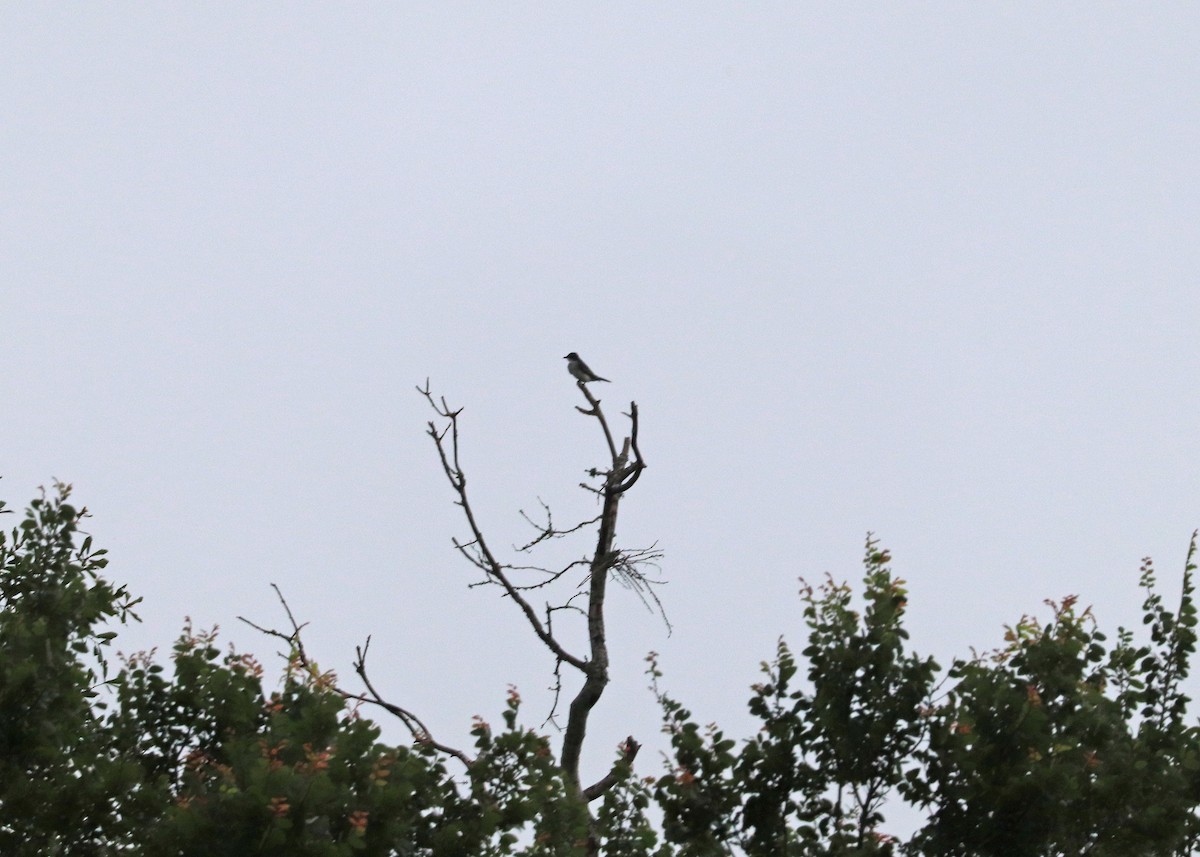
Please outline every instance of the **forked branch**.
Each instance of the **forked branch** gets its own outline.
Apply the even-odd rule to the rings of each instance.
[[[449,426],[439,431],[433,422],[429,422],[428,433],[435,443],[445,474],[458,496],[458,503],[462,509],[472,535],[471,545],[477,550],[477,557],[469,559],[502,587],[506,593],[519,607],[537,636],[560,660],[582,671],[587,669],[585,660],[567,651],[542,623],[533,608],[507,576],[506,567],[498,561],[490,548],[478,523],[466,490],[466,477],[459,463],[458,418],[462,409],[451,411],[443,398],[440,406],[434,400],[427,381],[425,388],[417,388],[439,416],[449,420]],[[451,451],[447,452],[445,439],[449,433]],[[456,544],[465,554],[464,546]]]
[[[619,778],[622,764],[632,763],[639,746],[631,737],[625,743],[621,760],[606,776],[584,789],[578,770],[590,713],[608,685],[609,658],[605,610],[608,579],[614,570],[626,577],[635,563],[658,555],[652,551],[621,552],[614,547],[620,499],[636,483],[646,465],[638,443],[639,419],[636,402],[629,405],[630,434],[618,445],[600,403],[582,381],[577,385],[588,405],[576,407],[580,413],[597,419],[610,457],[606,468],[589,471],[598,484],[583,486],[601,498],[601,511],[597,517],[563,530],[556,529],[545,503],[546,525],[534,524],[538,536],[517,550],[528,551],[545,540],[562,537],[593,525],[597,527],[595,544],[587,559],[567,566],[586,565],[588,569],[585,614],[589,657],[582,658],[568,651],[549,625],[553,610],[573,607],[574,595],[558,608],[546,607],[546,621],[542,621],[522,593],[531,588],[514,583],[510,574],[519,567],[501,561],[489,546],[470,502],[460,458],[458,422],[461,410],[450,409],[444,398],[435,399],[428,383],[417,389],[445,424],[429,423],[428,433],[434,441],[445,475],[456,495],[470,531],[470,540],[454,542],[456,548],[516,603],[535,633],[555,656],[555,699],[561,689],[561,664],[566,663],[583,673],[584,682],[570,703],[560,760],[565,777],[588,802],[604,794]],[[558,580],[560,571],[538,586]]]
[[[427,727],[415,714],[382,698],[376,690],[367,675],[365,661],[370,642],[369,636],[364,647],[356,647],[355,670],[366,686],[369,695],[357,694],[346,690],[337,684],[331,672],[326,686],[344,699],[374,705],[387,711],[402,722],[417,743],[459,759],[465,766],[470,767],[474,761],[464,752],[435,740]],[[280,588],[275,583],[271,585],[284,609],[291,627],[289,633],[259,625],[241,616],[237,619],[265,634],[285,641],[289,647],[288,660],[294,659],[309,677],[319,682],[327,680],[310,660],[304,647],[301,633],[305,625],[298,623]]]

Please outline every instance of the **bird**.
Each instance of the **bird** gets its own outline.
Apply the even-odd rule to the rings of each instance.
[[[571,352],[563,358],[568,360],[568,371],[577,379],[580,384],[585,384],[594,381],[600,381],[609,382],[609,379],[604,378],[597,375],[586,365],[576,352]]]

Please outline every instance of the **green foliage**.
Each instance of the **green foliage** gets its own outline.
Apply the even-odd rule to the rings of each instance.
[[[148,652],[111,663],[112,629],[133,617],[134,598],[100,577],[107,559],[78,528],[86,512],[69,504],[69,487],[59,485],[55,494],[35,499],[16,528],[0,534],[0,853],[16,855],[223,857],[227,855],[520,857],[679,857],[795,855],[1187,855],[1200,847],[1200,729],[1189,717],[1184,685],[1197,642],[1193,538],[1177,610],[1167,609],[1149,560],[1141,569],[1145,638],[1120,628],[1112,645],[1073,596],[1053,603],[1048,623],[1022,617],[996,652],[955,661],[939,680],[937,664],[908,650],[905,585],[888,569],[889,554],[868,538],[861,597],[832,580],[800,590],[808,641],[798,656],[782,639],[747,704],[759,727],[745,740],[697,723],[690,710],[659,688],[662,675],[652,655],[649,670],[669,742],[666,771],[658,778],[640,779],[619,750],[610,788],[589,807],[564,776],[548,738],[519,724],[520,697],[511,689],[498,731],[478,717],[473,724],[474,761],[465,767],[421,742],[393,747],[337,688],[336,679],[293,651],[279,678],[264,686],[264,670],[251,656],[217,646],[216,633],[185,628],[165,665]],[[888,833],[885,810],[899,801],[922,809],[927,822],[906,842]]]
[[[498,855],[518,853],[541,857],[581,857],[587,852],[588,818],[585,807],[566,784],[546,738],[517,725],[520,699],[515,689],[510,688],[504,719],[506,729],[497,736],[486,722],[477,717],[472,732],[475,736],[477,754],[469,772],[472,801],[469,815],[479,841],[488,841],[493,831],[500,831],[499,837],[491,841],[486,850],[470,850],[462,854]],[[523,850],[517,850],[519,834],[528,827],[533,843]]]
[[[277,691],[263,689],[263,669],[251,656],[218,649],[215,633],[185,628],[166,667],[149,652],[128,657],[115,672],[104,657],[116,633],[101,629],[101,622],[130,619],[134,599],[98,576],[106,561],[86,537],[76,546],[81,511],[68,505],[69,487],[60,485],[56,497],[35,499],[20,527],[0,537],[0,849],[4,855],[172,855],[176,857],[395,855],[567,857],[586,853],[590,822],[583,802],[566,787],[546,738],[518,725],[519,697],[511,692],[500,734],[477,719],[475,763],[455,778],[443,758],[424,744],[394,747],[380,741],[380,729],[335,690],[335,679],[292,654]]]
[[[1148,559],[1140,575],[1149,643],[1136,645],[1133,633],[1121,628],[1111,650],[1088,609],[1080,610],[1074,597],[1051,603],[1053,619],[1043,627],[1027,617],[1008,630],[1006,647],[988,656],[954,661],[938,691],[934,661],[905,652],[905,589],[887,569],[888,554],[868,539],[862,615],[852,609],[850,588],[828,581],[818,589],[804,587],[807,681],[797,688],[800,666],[783,641],[748,703],[761,728],[738,749],[715,725],[702,730],[684,707],[657,688],[661,674],[652,660],[651,673],[673,749],[667,775],[658,780],[655,794],[664,812],[664,836],[679,855],[997,855],[1189,855],[1200,841],[1200,728],[1186,720],[1189,699],[1181,690],[1196,644],[1196,610],[1193,602],[1196,538],[1192,537],[1178,611],[1166,610]],[[884,805],[895,797],[926,810],[928,822],[905,843],[884,832]]]
[[[1150,644],[1134,646],[1132,633],[1122,629],[1110,651],[1089,610],[1078,611],[1076,598],[1050,603],[1054,618],[1043,627],[1026,617],[1007,633],[1008,646],[989,657],[954,662],[949,677],[956,683],[931,716],[929,745],[920,753],[926,774],[912,796],[931,811],[930,821],[915,840],[920,853],[934,855],[1191,854],[1200,829],[1195,810],[1200,801],[1200,729],[1184,722],[1188,699],[1180,690],[1196,641],[1196,616],[1193,600],[1194,536],[1185,571],[1180,609],[1174,615],[1165,609],[1148,559],[1143,566],[1140,583],[1145,594],[1144,621],[1151,629]]]
[[[390,747],[379,742],[380,731],[334,690],[335,676],[290,660],[282,690],[263,696],[260,666],[250,657],[231,653],[221,657],[211,635],[188,632],[176,643],[173,679],[142,655],[131,660],[120,687],[121,710],[137,714],[132,731],[123,732],[130,753],[142,759],[167,810],[147,823],[139,844],[142,853],[202,857],[221,855],[406,855],[566,857],[585,853],[588,831],[587,811],[566,787],[545,738],[518,726],[519,697],[512,691],[504,717],[506,729],[497,734],[480,718],[474,724],[477,756],[459,783],[446,769],[443,760],[425,746]]]
[[[69,504],[69,486],[57,485],[57,494],[33,500],[23,520],[10,531],[0,533],[0,853],[15,855],[104,854],[104,843],[127,834],[131,826],[118,809],[128,788],[138,780],[138,770],[115,751],[100,714],[105,701],[98,694],[109,673],[106,653],[116,633],[101,630],[107,620],[124,621],[136,603],[123,588],[115,588],[98,575],[108,562],[86,535],[77,545],[80,523],[87,513]]]
[[[926,728],[923,714],[937,667],[932,660],[905,653],[906,632],[901,624],[906,598],[903,582],[893,578],[886,566],[889,556],[870,539],[867,545],[865,585],[866,610],[861,616],[851,609],[851,591],[828,580],[819,590],[803,586],[804,615],[809,632],[807,685],[797,686],[798,665],[789,647],[781,639],[773,663],[762,665],[766,680],[754,686],[748,708],[763,725],[741,748],[714,726],[702,731],[679,703],[657,690],[673,752],[672,771],[659,780],[656,795],[665,813],[664,832],[668,841],[679,845],[679,855],[729,854],[735,845],[746,855],[863,855],[892,853],[891,839],[880,832],[883,804],[890,794],[907,785],[905,769]],[[656,684],[661,675],[652,662],[651,673]]]
[[[601,852],[609,857],[640,857],[654,853],[658,838],[647,814],[652,802],[652,793],[648,784],[653,782],[633,777],[632,766],[624,760],[623,754],[618,754],[619,779],[613,788],[606,792],[602,800],[597,814],[595,827],[601,843]]]
[[[212,635],[188,632],[175,644],[173,678],[146,656],[131,658],[120,686],[121,709],[130,716],[119,728],[128,753],[142,762],[147,775],[146,788],[156,795],[163,810],[147,818],[139,846],[144,854],[205,855],[373,855],[430,853],[437,830],[437,811],[457,794],[440,762],[430,754],[380,744],[378,726],[359,717],[330,686],[330,675],[302,669],[293,658],[280,691],[264,695],[261,685],[262,670],[251,657],[230,652],[222,658]]]

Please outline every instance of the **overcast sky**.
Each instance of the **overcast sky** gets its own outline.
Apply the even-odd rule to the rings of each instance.
[[[563,522],[596,510],[577,484],[605,451],[561,357],[574,349],[613,384],[594,386],[613,416],[637,400],[648,470],[623,504],[620,543],[664,549],[662,596],[674,634],[621,588],[610,599],[614,682],[599,708],[586,761],[598,775],[625,734],[659,748],[658,716],[642,673],[646,651],[661,651],[666,687],[698,715],[745,736],[747,689],[781,633],[803,648],[798,576],[860,579],[864,536],[874,530],[911,586],[912,646],[941,660],[1000,644],[1003,626],[1070,592],[1093,604],[1104,628],[1139,624],[1138,561],[1153,554],[1173,601],[1190,533],[1200,524],[1200,344],[1200,12],[1189,3],[695,4],[29,4],[0,6],[0,495],[17,509],[54,477],[73,483],[117,579],[147,599],[121,648],[169,647],[186,617],[264,655],[277,648],[235,620],[283,621],[268,584],[279,583],[308,628],[312,653],[351,682],[352,648],[371,632],[378,685],[423,716],[446,743],[465,744],[472,714],[498,721],[507,682],[519,684],[530,724],[546,715],[551,663],[507,602],[480,588],[449,542],[465,533],[424,428],[430,412],[413,388],[426,380],[463,411],[463,459],[484,527],[502,547],[528,537],[518,513],[544,499]]]

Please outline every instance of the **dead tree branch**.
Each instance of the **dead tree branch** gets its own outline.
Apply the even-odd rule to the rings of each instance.
[[[632,443],[638,428],[636,403],[631,403],[631,437],[626,438],[619,454],[599,402],[582,382],[577,385],[591,407],[577,409],[586,415],[594,416],[601,425],[611,457],[611,465],[598,492],[602,499],[602,507],[596,544],[590,565],[587,622],[590,655],[584,674],[584,683],[570,704],[560,763],[566,777],[588,800],[603,793],[606,788],[589,797],[580,784],[579,762],[591,710],[600,699],[609,681],[609,659],[605,609],[606,589],[610,570],[621,562],[621,554],[613,549],[620,501],[646,466],[640,452]],[[635,450],[633,462],[628,459],[630,448]]]
[[[476,556],[471,556],[464,546],[455,541],[455,545],[469,560],[502,586],[506,593],[521,609],[534,632],[558,659],[582,671],[586,670],[586,661],[567,651],[541,622],[533,608],[508,578],[505,565],[501,564],[488,546],[469,500],[466,489],[466,477],[459,463],[458,418],[462,410],[451,411],[443,398],[440,407],[434,400],[427,381],[425,388],[417,388],[438,415],[450,421],[448,426],[439,432],[432,420],[428,425],[428,433],[434,441],[446,476],[458,496],[457,504],[461,507],[473,537],[468,544],[477,550]],[[451,446],[449,455],[446,449],[445,438],[449,432]]]
[[[555,703],[550,719],[554,718],[562,688],[561,665],[566,664],[581,672],[584,682],[569,704],[560,761],[564,776],[587,802],[605,793],[618,779],[617,768],[585,790],[581,783],[579,763],[590,714],[609,682],[609,657],[605,610],[608,579],[614,573],[646,602],[648,586],[652,583],[635,566],[658,557],[656,550],[622,552],[614,547],[621,496],[635,484],[646,466],[638,442],[639,419],[636,403],[630,403],[630,434],[618,445],[600,402],[582,382],[577,385],[588,404],[576,407],[579,412],[598,420],[609,456],[608,466],[588,471],[598,485],[583,485],[601,499],[601,512],[596,518],[559,530],[544,502],[545,524],[536,523],[522,511],[522,515],[536,529],[535,539],[515,550],[525,553],[547,540],[568,536],[590,526],[597,526],[596,541],[588,557],[556,571],[501,562],[489,546],[468,496],[466,476],[461,466],[459,440],[459,410],[450,409],[444,398],[435,399],[428,382],[418,390],[445,424],[429,423],[428,433],[435,444],[444,471],[471,532],[469,541],[454,540],[455,547],[516,603],[536,635],[555,655],[554,681]],[[522,593],[557,581],[567,570],[586,564],[587,605],[573,608],[574,594],[558,607],[546,606],[546,620],[542,621]],[[549,622],[554,610],[579,609],[586,620],[588,655],[585,659],[566,650]],[[530,586],[513,582],[511,572],[530,569],[547,575],[546,579]],[[631,762],[639,746],[631,737],[626,743],[625,762]],[[657,598],[651,591],[648,597],[657,604]]]
[[[469,768],[474,761],[464,752],[435,740],[430,731],[420,719],[410,711],[386,701],[378,694],[367,675],[365,662],[370,643],[369,636],[365,646],[356,648],[355,670],[366,686],[369,696],[348,691],[337,685],[336,678],[327,686],[342,698],[377,706],[387,711],[402,722],[417,743],[458,759]],[[309,658],[303,644],[301,633],[305,625],[298,623],[280,588],[275,583],[271,585],[284,609],[292,629],[288,633],[259,625],[241,616],[238,620],[265,634],[288,642],[290,651],[285,657],[295,660],[312,680],[322,680],[317,668]]]
[[[460,456],[459,421],[462,409],[452,410],[444,398],[435,399],[427,382],[419,391],[444,424],[429,421],[427,431],[435,445],[444,474],[451,485],[470,532],[468,541],[452,540],[456,550],[485,575],[482,582],[496,585],[517,605],[529,627],[554,656],[554,706],[547,722],[554,720],[563,689],[562,666],[566,664],[582,674],[583,684],[570,702],[559,763],[568,782],[586,803],[602,796],[626,775],[641,746],[630,736],[622,743],[620,756],[609,772],[585,789],[580,778],[579,763],[590,714],[609,682],[609,655],[605,608],[609,576],[635,591],[648,607],[651,600],[661,612],[661,605],[651,586],[662,582],[648,577],[639,566],[653,564],[661,555],[656,548],[625,550],[614,547],[621,498],[638,480],[646,466],[638,443],[639,419],[637,404],[630,402],[630,433],[618,446],[600,403],[582,381],[577,385],[588,403],[576,410],[597,420],[609,455],[607,466],[588,471],[595,484],[583,484],[601,500],[601,514],[561,530],[555,525],[549,508],[544,502],[545,524],[537,523],[521,512],[537,533],[531,542],[513,549],[526,554],[544,541],[568,537],[594,525],[597,529],[595,545],[587,556],[555,569],[501,562],[487,541],[470,500]],[[264,627],[239,616],[241,620],[262,633],[287,641],[289,662],[297,663],[311,681],[349,700],[381,708],[401,721],[418,744],[460,760],[468,768],[474,761],[464,752],[435,740],[426,725],[410,711],[385,699],[369,676],[366,664],[371,638],[356,650],[354,669],[367,690],[356,694],[340,687],[333,673],[319,674],[316,665],[310,661],[302,641],[302,629],[278,586],[272,584],[289,620],[290,632]],[[558,605],[545,604],[545,620],[541,619],[524,593],[549,586],[577,567],[586,567],[586,594],[582,586]],[[583,615],[587,631],[587,657],[575,654],[561,642],[552,620],[555,612],[562,610]],[[513,573],[540,573],[544,578],[536,583],[515,583]],[[586,595],[587,604],[575,604]]]
[[[619,781],[624,769],[630,767],[642,746],[630,735],[621,745],[621,756],[610,771],[600,780],[582,791],[585,800],[589,802],[597,797],[601,796]]]

